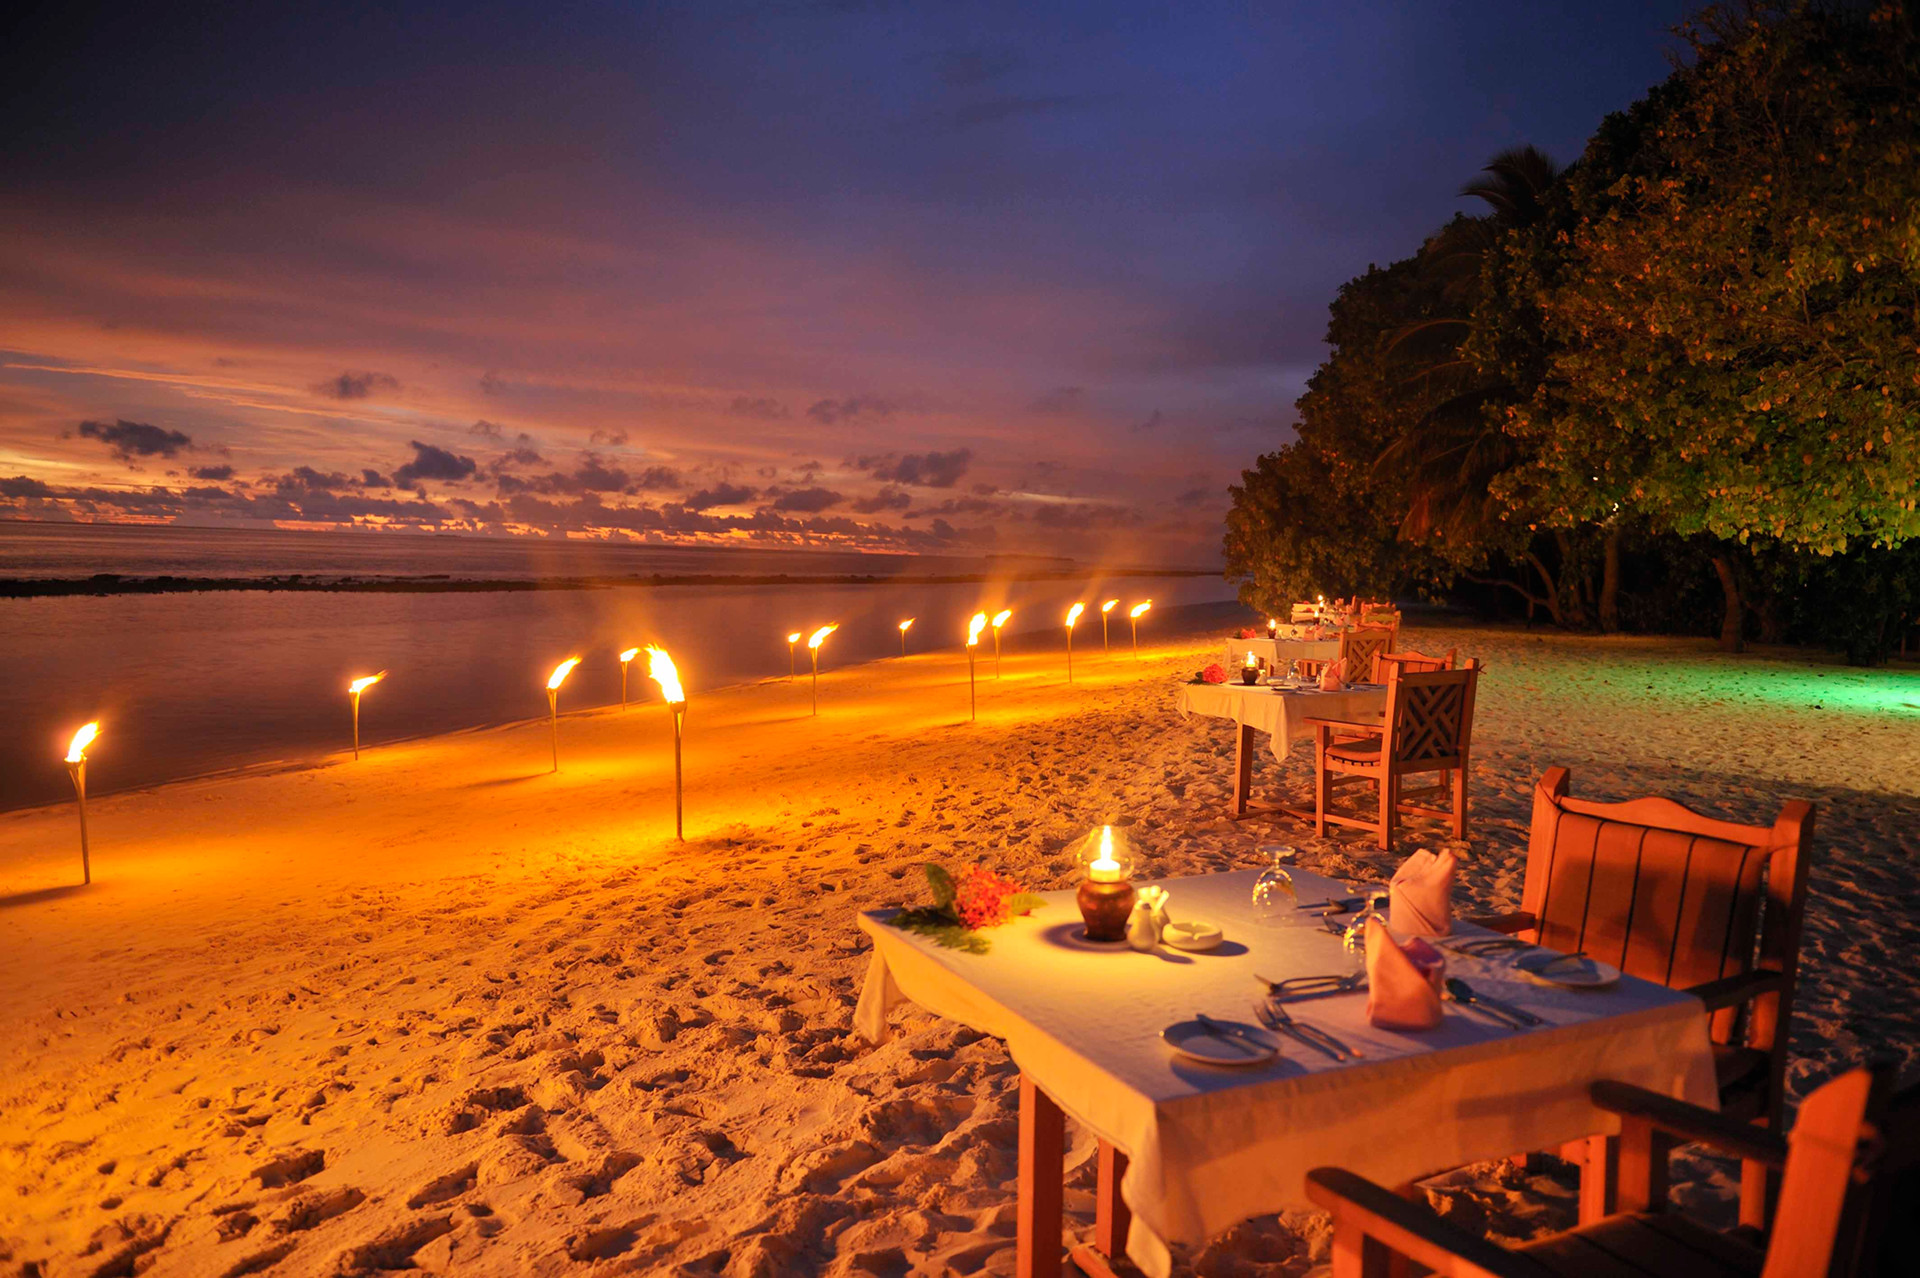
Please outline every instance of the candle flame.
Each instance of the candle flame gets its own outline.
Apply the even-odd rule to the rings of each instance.
[[[631,662],[636,658],[640,650],[636,647],[622,651],[619,655],[619,660],[623,665]]]
[[[1256,667],[1256,657],[1254,652],[1249,650],[1246,655],[1245,665],[1250,668]]]
[[[86,748],[97,738],[100,724],[96,721],[83,725],[72,737],[65,762],[78,764],[84,761]]]
[[[1089,877],[1097,881],[1118,881],[1122,867],[1114,855],[1112,826],[1102,826],[1098,852],[1096,858],[1088,865]]]
[[[1152,600],[1148,600],[1134,606],[1130,611],[1129,616],[1134,619],[1137,619],[1143,615],[1152,607]]]
[[[1101,605],[1100,610],[1104,613],[1110,612],[1120,601],[1116,598],[1105,601]]]
[[[904,633],[914,624],[915,618],[910,617],[898,623],[898,629]]]
[[[786,637],[786,642],[790,645],[797,643],[800,639],[802,635],[798,632],[791,632]]]
[[[664,698],[670,705],[684,704],[686,699],[675,664],[664,649],[649,645],[646,649],[649,659],[648,675],[659,684]]]
[[[1003,609],[994,615],[991,621],[993,627],[997,632],[1010,618],[1013,612],[1009,609]]]
[[[581,657],[572,657],[565,660],[555,667],[545,686],[551,691],[557,691],[567,678],[575,666],[580,663]]]
[[[1071,629],[1085,610],[1085,605],[1077,601],[1070,609],[1066,617],[1066,626]]]
[[[373,675],[357,678],[351,681],[349,685],[350,694],[357,696],[367,688],[383,680],[388,672],[383,670]]]
[[[987,625],[988,619],[985,612],[977,613],[970,619],[967,643],[969,647],[977,645],[980,634]]]
[[[827,637],[839,628],[835,623],[822,626],[812,633],[807,640],[807,646],[811,649],[818,649]]]

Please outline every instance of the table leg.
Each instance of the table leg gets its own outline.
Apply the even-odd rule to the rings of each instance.
[[[1060,1278],[1063,1244],[1064,1112],[1023,1073],[1020,1082],[1017,1230],[1017,1278]]]
[[[1250,726],[1241,724],[1238,730],[1233,793],[1235,818],[1243,817],[1247,814],[1255,746],[1255,730]]]
[[[1070,1248],[1070,1259],[1086,1278],[1120,1278],[1137,1273],[1124,1257],[1131,1215],[1121,1195],[1120,1186],[1127,1167],[1127,1156],[1103,1139],[1098,1145],[1095,1233],[1091,1244]]]

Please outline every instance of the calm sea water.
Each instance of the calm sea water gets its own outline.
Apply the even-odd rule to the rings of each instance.
[[[235,592],[0,600],[0,809],[60,800],[70,793],[61,755],[72,729],[95,717],[105,726],[89,763],[89,791],[107,792],[258,762],[316,757],[347,744],[346,680],[384,668],[392,674],[365,702],[362,741],[375,743],[545,715],[544,673],[566,655],[585,656],[563,693],[567,708],[618,702],[620,649],[653,641],[675,651],[690,691],[786,672],[785,633],[839,621],[824,664],[827,669],[898,653],[897,620],[915,615],[912,650],[958,646],[971,612],[1014,607],[1009,633],[1052,628],[1073,599],[1153,597],[1158,608],[1228,599],[1232,589],[1217,577],[1090,578],[1043,583],[677,586],[477,593]],[[496,579],[602,573],[609,554],[620,572],[873,573],[981,571],[980,561],[595,546],[529,547],[470,539],[417,538],[400,547],[379,536],[148,529],[72,530],[0,523],[0,577],[76,577],[104,571],[132,575],[242,576],[294,572]],[[704,668],[697,654],[725,654],[725,668]],[[635,695],[652,696],[639,668],[631,675]]]

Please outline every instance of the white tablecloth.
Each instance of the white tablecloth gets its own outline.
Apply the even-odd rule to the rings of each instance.
[[[1160,1041],[1160,1028],[1200,1013],[1252,1023],[1256,972],[1273,979],[1350,970],[1337,938],[1316,927],[1275,927],[1254,921],[1249,898],[1254,871],[1165,880],[1172,917],[1218,922],[1228,941],[1214,953],[1189,955],[1165,949],[1149,954],[1076,940],[1082,926],[1070,891],[1045,893],[1046,908],[989,932],[991,952],[973,956],[891,927],[871,912],[858,920],[876,946],[854,1021],[861,1034],[881,1042],[889,1011],[903,999],[1003,1040],[1018,1067],[1071,1116],[1130,1157],[1120,1191],[1134,1214],[1127,1253],[1147,1274],[1162,1278],[1170,1268],[1169,1243],[1198,1244],[1238,1221],[1266,1212],[1309,1207],[1303,1177],[1312,1166],[1340,1165],[1392,1186],[1450,1167],[1618,1132],[1618,1122],[1588,1101],[1590,1082],[1615,1078],[1712,1108],[1718,1103],[1704,1007],[1692,996],[1630,978],[1603,992],[1542,987],[1498,965],[1449,955],[1449,967],[1487,993],[1525,1006],[1549,1024],[1526,1032],[1505,1031],[1451,1003],[1442,1027],[1414,1035],[1375,1029],[1364,1020],[1364,993],[1291,1003],[1294,1018],[1323,1027],[1365,1056],[1344,1066],[1286,1040],[1281,1057],[1260,1067],[1234,1069],[1186,1062]],[[1310,874],[1295,872],[1301,898],[1332,886]]]
[[[1338,639],[1312,641],[1291,639],[1246,639],[1230,637],[1226,641],[1226,664],[1230,673],[1245,663],[1247,653],[1251,652],[1273,665],[1283,662],[1288,663],[1301,659],[1332,660],[1340,656],[1340,643]]]
[[[1241,685],[1235,675],[1226,684],[1181,684],[1175,706],[1183,717],[1193,714],[1229,719],[1268,734],[1274,756],[1284,759],[1293,740],[1311,738],[1312,732],[1304,720],[1315,717],[1379,722],[1384,711],[1386,695],[1384,687],[1365,687],[1327,693],[1307,689],[1287,690]]]

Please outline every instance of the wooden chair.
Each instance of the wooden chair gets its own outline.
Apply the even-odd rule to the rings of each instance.
[[[1332,1278],[1359,1278],[1385,1272],[1394,1252],[1449,1278],[1755,1278],[1816,1278],[1872,1272],[1859,1267],[1876,1259],[1862,1250],[1883,1169],[1885,1143],[1879,1125],[1892,1070],[1883,1067],[1845,1072],[1806,1097],[1789,1140],[1718,1114],[1622,1083],[1598,1082],[1590,1089],[1594,1105],[1622,1116],[1624,1213],[1508,1250],[1452,1225],[1429,1210],[1342,1168],[1316,1168],[1307,1173],[1307,1196],[1333,1214]],[[1764,1250],[1666,1211],[1665,1152],[1673,1143],[1701,1142],[1747,1161],[1760,1161],[1782,1172],[1778,1222]]]
[[[1386,671],[1389,665],[1397,663],[1401,671],[1409,673],[1453,669],[1456,665],[1457,649],[1449,649],[1444,657],[1427,655],[1412,651],[1402,652],[1381,652],[1375,655],[1371,682],[1382,683],[1386,681]]]
[[[1567,768],[1554,767],[1537,782],[1520,912],[1475,921],[1537,944],[1615,964],[1628,974],[1695,993],[1708,1007],[1723,1112],[1775,1131],[1780,1130],[1788,1034],[1804,909],[1814,805],[1789,800],[1771,827],[1739,825],[1702,816],[1670,800],[1654,796],[1615,804],[1571,798]],[[1562,1153],[1583,1164],[1581,1219],[1594,1219],[1608,1211],[1615,1147],[1599,1137]],[[1771,1179],[1760,1166],[1743,1168],[1741,1220],[1763,1228]]]
[[[1375,672],[1375,659],[1377,655],[1391,649],[1397,636],[1393,629],[1386,627],[1361,626],[1340,634],[1340,658],[1344,663],[1344,678],[1357,682],[1371,679]]]
[[[1382,720],[1375,722],[1307,718],[1314,730],[1316,776],[1314,817],[1316,834],[1324,837],[1328,823],[1374,831],[1382,849],[1389,848],[1395,823],[1402,812],[1450,820],[1455,838],[1466,837],[1466,782],[1478,663],[1471,658],[1463,669],[1411,673],[1390,664],[1387,673],[1387,702]],[[1333,812],[1332,799],[1335,788],[1371,781],[1378,787],[1378,816],[1375,820]],[[1403,776],[1437,772],[1443,774],[1438,784],[1415,790],[1402,789]],[[1451,792],[1451,811],[1421,806],[1407,801],[1439,796]]]

